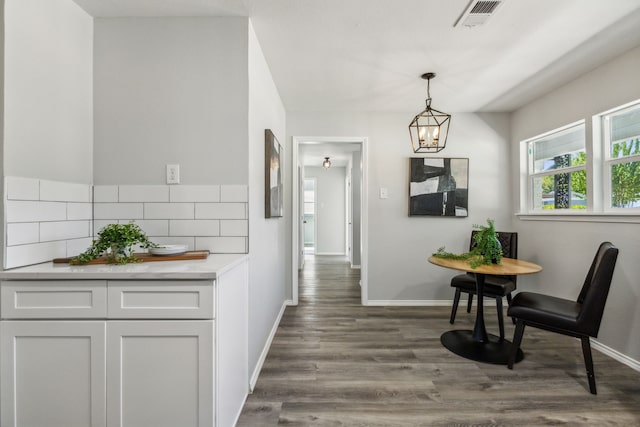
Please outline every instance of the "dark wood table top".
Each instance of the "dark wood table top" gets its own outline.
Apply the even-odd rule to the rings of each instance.
[[[468,260],[458,260],[442,258],[432,256],[427,260],[433,264],[439,266],[456,270],[480,274],[501,275],[520,275],[537,273],[541,271],[542,267],[536,264],[521,260],[502,257],[501,264],[491,264],[489,265],[483,264],[473,269]]]

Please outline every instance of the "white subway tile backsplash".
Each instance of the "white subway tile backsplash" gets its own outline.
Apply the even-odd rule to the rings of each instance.
[[[169,220],[137,220],[133,221],[136,224],[147,234],[147,236],[153,235],[160,236],[164,235],[165,236],[169,235]],[[132,221],[120,220],[119,223],[121,224],[125,224]]]
[[[7,224],[7,245],[10,246],[25,244],[36,243],[39,241],[39,222],[33,222],[31,223],[15,223]]]
[[[165,185],[121,185],[119,188],[119,202],[169,202],[169,186]]]
[[[196,203],[195,208],[195,219],[246,219],[246,203]]]
[[[208,250],[213,253],[247,253],[247,237],[196,237],[196,245],[199,250]]]
[[[106,226],[113,223],[118,223],[118,221],[116,220],[94,220],[93,223],[93,237],[97,237],[98,232],[100,231]]]
[[[67,220],[91,220],[93,216],[93,205],[90,203],[67,203]]]
[[[40,223],[40,242],[53,241],[80,238],[85,238],[90,236],[90,221],[63,221],[61,222],[44,222]]]
[[[40,194],[40,184],[38,179],[31,178],[11,177],[6,177],[6,182],[7,200],[39,200]]]
[[[169,223],[169,236],[220,236],[220,221],[216,220],[171,220]]]
[[[113,203],[118,202],[118,185],[97,185],[93,187],[93,192],[94,202],[99,203]]]
[[[58,241],[54,242],[50,242],[22,245],[6,247],[6,259],[5,268],[12,268],[34,264],[50,261],[55,258],[59,258],[66,257],[66,241]]]
[[[72,239],[66,241],[66,257],[73,257],[78,255],[84,252],[91,246],[92,242],[92,238],[83,238],[79,239]]]
[[[66,203],[58,202],[20,201],[10,200],[6,202],[6,223],[27,222],[54,221],[61,221],[66,219]]]
[[[194,219],[194,203],[144,203],[144,219]]]
[[[205,250],[195,246],[195,237],[189,236],[174,237],[160,236],[151,236],[150,239],[153,242],[160,245],[179,245],[184,244],[188,245],[188,250]]]
[[[220,236],[248,236],[248,220],[220,220]]]
[[[174,185],[170,187],[170,202],[220,202],[220,185]]]
[[[220,185],[220,202],[248,202],[248,187],[245,185]]]
[[[215,253],[246,253],[248,249],[248,185],[102,185],[92,186],[85,184],[71,183],[16,177],[5,177],[5,213],[6,246],[5,269],[44,262],[59,257],[74,256],[86,250],[103,227],[109,224],[136,222],[153,242],[160,244],[187,244],[190,250],[208,250]]]
[[[110,220],[127,219],[143,219],[143,203],[94,203],[94,218],[99,220],[104,219]]]
[[[92,198],[91,186],[87,184],[81,184],[44,180],[40,180],[40,200],[45,201],[72,202],[91,202]]]

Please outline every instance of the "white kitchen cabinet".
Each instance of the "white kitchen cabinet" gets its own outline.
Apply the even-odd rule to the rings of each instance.
[[[40,318],[75,319],[99,318],[104,319],[107,313],[107,300],[106,296],[107,282],[103,280],[85,280],[63,281],[41,280],[27,280],[23,281],[4,281],[0,290],[2,318],[17,319],[36,319]]]
[[[211,256],[206,263],[176,262],[174,274],[166,262],[143,266],[83,267],[77,270],[67,267],[32,266],[0,273],[0,420],[2,427],[62,426],[105,427],[232,427],[236,421],[248,392],[248,262],[246,256],[226,257]]]
[[[214,348],[213,321],[155,321],[107,321],[107,399],[108,403],[107,423],[108,427],[137,427],[141,426],[168,427],[209,427],[213,425],[214,416],[213,412],[214,390],[213,354]]]
[[[1,321],[0,325],[1,407],[0,415],[2,427],[44,426],[51,427],[104,427],[106,410],[105,355],[105,321]]]

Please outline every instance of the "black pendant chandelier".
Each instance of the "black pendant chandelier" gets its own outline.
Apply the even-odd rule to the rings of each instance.
[[[414,153],[437,153],[445,148],[451,116],[451,115],[442,112],[431,108],[430,81],[437,74],[429,72],[422,75],[421,78],[427,80],[427,90],[426,109],[415,116],[409,126],[412,146]]]

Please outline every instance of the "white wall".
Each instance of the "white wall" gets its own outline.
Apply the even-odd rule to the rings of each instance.
[[[355,113],[289,112],[287,118],[287,148],[292,136],[356,136],[369,138],[368,171],[368,231],[369,235],[368,258],[368,300],[451,300],[453,295],[450,286],[451,272],[428,264],[427,257],[443,245],[454,252],[467,250],[472,224],[484,224],[487,218],[495,219],[497,228],[506,231],[512,226],[512,189],[510,166],[496,167],[509,164],[509,133],[508,114],[453,114],[447,147],[441,157],[466,157],[470,159],[469,204],[469,218],[419,217],[408,217],[408,196],[409,158],[416,156],[412,151],[407,128],[413,113]],[[378,199],[379,187],[386,187],[389,192],[389,199]],[[287,204],[290,206],[290,187]]]
[[[5,15],[4,0],[0,0],[0,151],[1,152],[4,160],[5,155],[4,146],[4,92],[5,56],[5,24]],[[4,259],[5,245],[5,238],[4,233],[0,233],[0,259]],[[0,206],[0,224],[4,224],[5,217],[4,210],[4,206]],[[0,184],[0,200],[5,201],[5,193],[4,186]],[[0,161],[0,177],[4,177],[4,161]]]
[[[249,25],[248,35],[249,115],[249,154],[248,159],[249,181],[249,251],[250,255],[249,272],[249,373],[254,376],[256,365],[262,356],[262,351],[281,310],[290,286],[289,278],[285,276],[286,254],[286,217],[290,216],[290,209],[284,211],[285,218],[265,218],[264,210],[265,202],[265,130],[270,128],[283,147],[284,171],[288,166],[288,150],[285,145],[285,110],[262,53],[261,48],[251,25]],[[284,180],[285,187],[289,189],[291,180]]]
[[[553,221],[521,221],[515,218],[512,225],[519,233],[519,256],[541,264],[545,270],[535,276],[519,278],[518,286],[519,290],[535,291],[572,299],[576,298],[599,243],[606,240],[615,244],[620,250],[612,285],[599,335],[599,341],[636,360],[640,360],[640,298],[640,265],[637,260],[640,249],[640,224]],[[522,140],[580,119],[587,119],[587,143],[591,144],[591,116],[640,98],[640,79],[637,74],[640,67],[640,46],[562,87],[534,101],[513,113],[511,121],[511,162],[514,166],[511,176],[514,182],[518,182],[519,145]],[[517,184],[513,189],[513,210],[517,209],[520,194]]]
[[[316,178],[316,215],[315,219],[317,231],[315,253],[319,255],[346,255],[345,249],[346,233],[345,221],[346,217],[346,208],[345,203],[346,199],[345,190],[346,168],[333,166],[327,170],[322,167],[312,167],[306,166],[304,170],[305,178]]]
[[[225,17],[221,18],[100,18],[95,20],[95,127],[94,176],[96,184],[165,184],[165,164],[180,164],[181,184],[248,184],[248,78],[247,74],[248,18]]]
[[[92,112],[93,94],[92,82],[93,72],[93,19],[71,0],[6,0],[4,12],[5,36],[4,56],[5,64],[4,116],[4,176],[12,176],[47,179],[88,184],[92,181],[93,116]]]

